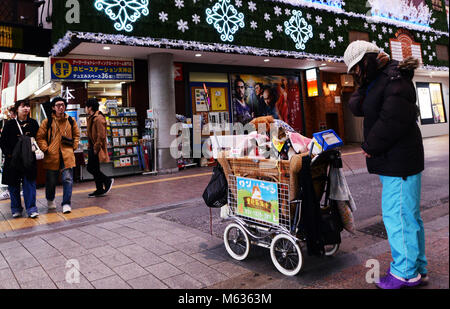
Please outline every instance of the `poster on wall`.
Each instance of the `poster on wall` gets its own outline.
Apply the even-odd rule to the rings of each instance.
[[[231,74],[233,120],[234,124],[238,122],[244,125],[250,122],[253,118],[264,116],[272,116],[289,124],[295,130],[300,133],[304,132],[303,118],[300,98],[299,79],[297,76],[261,75]]]
[[[196,111],[199,112],[207,112],[208,110],[208,108],[205,97],[205,91],[202,89],[201,88],[197,88],[196,90],[195,88],[195,101]]]
[[[443,101],[442,91],[441,84],[437,83],[417,83],[418,105],[419,105],[421,125],[428,124],[446,123],[446,116]]]

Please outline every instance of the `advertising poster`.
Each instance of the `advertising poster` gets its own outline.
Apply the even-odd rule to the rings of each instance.
[[[237,74],[231,74],[232,92],[233,123],[241,122],[244,126],[254,118],[264,116],[272,116],[289,124],[295,130],[300,133],[304,132],[303,118],[300,98],[299,79],[297,76],[273,76]]]
[[[212,105],[211,109],[214,111],[225,111],[227,110],[226,97],[226,89],[224,88],[211,88],[211,105]]]
[[[51,58],[51,80],[58,80],[123,80],[130,81],[134,80],[134,61],[126,60],[109,60],[87,59],[61,58]]]
[[[197,88],[194,90],[195,96],[195,111],[198,112],[207,112],[208,110],[208,108],[205,97],[205,91],[201,88]]]
[[[279,223],[278,184],[276,183],[263,181],[247,178],[237,177],[236,180],[237,185],[238,203],[237,213],[242,216],[252,219],[278,225]]]

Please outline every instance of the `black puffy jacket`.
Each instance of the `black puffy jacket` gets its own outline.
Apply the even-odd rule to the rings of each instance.
[[[25,176],[31,180],[35,180],[37,175],[37,169],[36,160],[31,162],[32,166],[30,166],[19,168],[13,164],[13,157],[14,151],[19,141],[21,134],[15,120],[14,119],[6,122],[0,137],[0,146],[5,157],[5,160],[3,168],[2,180],[2,184],[14,186],[20,186],[20,180]],[[39,128],[37,121],[29,117],[26,121],[20,123],[24,135],[28,137],[35,137]],[[20,164],[23,162],[14,162]]]
[[[407,61],[400,63],[394,60],[390,61],[382,70],[371,84],[364,89],[359,89],[350,97],[349,106],[354,116],[364,116],[364,142],[361,149],[372,156],[366,160],[369,173],[387,176],[405,177],[417,174],[424,170],[424,153],[422,137],[417,121],[416,91],[412,80],[417,63],[408,58]]]

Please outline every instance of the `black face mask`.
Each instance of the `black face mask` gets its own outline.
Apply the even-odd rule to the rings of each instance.
[[[378,67],[377,54],[373,53],[369,53],[364,56],[364,58],[356,65],[360,68],[358,74],[354,74],[355,82],[360,86],[358,87],[364,88],[368,86],[377,76],[379,72]]]

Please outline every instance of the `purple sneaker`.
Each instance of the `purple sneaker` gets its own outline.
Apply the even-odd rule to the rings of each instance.
[[[407,280],[401,280],[397,278],[394,276],[389,272],[385,277],[381,278],[379,283],[376,284],[377,287],[381,289],[400,289],[406,287],[412,287],[420,285],[421,281],[420,279],[418,280],[413,279]]]
[[[420,273],[421,277],[420,280],[420,284],[418,285],[423,286],[427,286],[429,282],[429,277],[427,273]],[[386,274],[389,274],[390,272],[390,266],[387,270]]]

